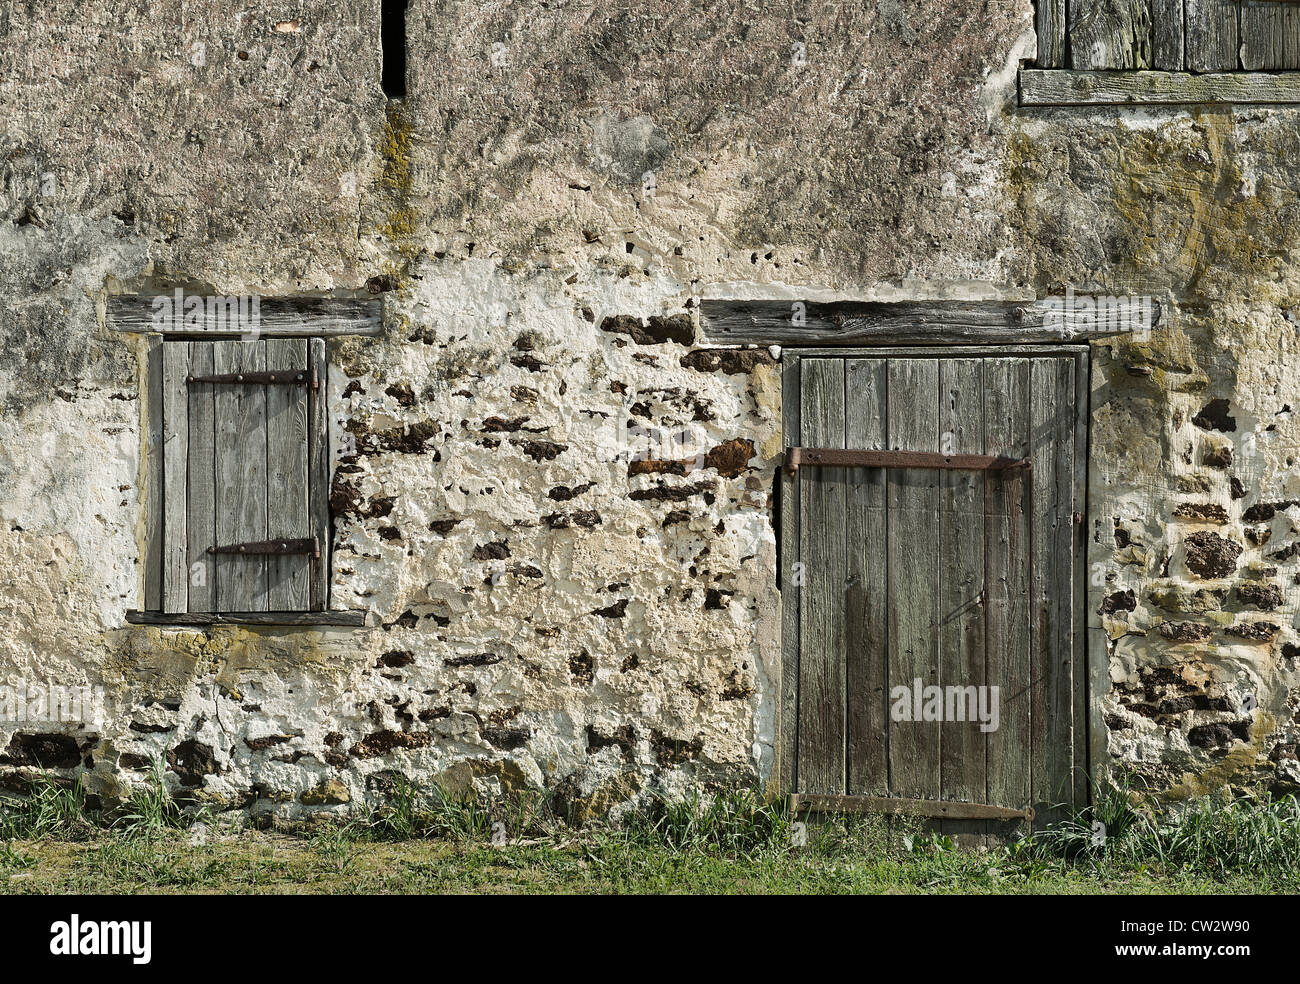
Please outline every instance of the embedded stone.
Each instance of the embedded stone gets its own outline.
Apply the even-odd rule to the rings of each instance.
[[[1219,578],[1227,576],[1235,571],[1238,559],[1243,551],[1243,547],[1235,542],[1212,532],[1205,531],[1191,534],[1186,537],[1184,542],[1186,550],[1186,565],[1193,573],[1203,578]]]

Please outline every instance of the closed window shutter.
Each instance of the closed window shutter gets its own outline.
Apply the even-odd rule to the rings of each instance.
[[[263,612],[323,610],[326,606],[329,534],[327,504],[328,462],[324,393],[325,365],[323,340],[295,338],[248,341],[168,341],[163,352],[164,481],[163,609],[167,612]],[[276,553],[278,544],[302,551],[313,538],[320,557],[311,552]],[[204,381],[204,377],[233,377],[257,373],[261,378],[249,381]],[[304,381],[290,385],[269,380],[270,375]]]

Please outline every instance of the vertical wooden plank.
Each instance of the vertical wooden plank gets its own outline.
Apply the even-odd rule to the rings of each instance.
[[[986,686],[984,607],[985,544],[984,513],[985,474],[981,472],[946,471],[939,474],[939,559],[938,572],[940,676],[945,687],[960,687],[969,698],[953,704],[965,720],[944,719],[941,738],[941,798],[951,801],[986,803],[987,736],[978,719],[981,692]],[[944,359],[940,366],[940,449],[946,453],[984,453],[984,390],[980,359]],[[983,835],[986,826],[981,822],[953,822],[950,834]]]
[[[846,470],[841,468],[812,468],[801,471],[800,556],[805,565],[805,587],[800,591],[799,792],[842,794],[845,781],[845,596],[847,560],[844,527],[846,512]],[[804,443],[810,447],[843,448],[845,431],[845,368],[843,359],[806,359],[801,366],[801,424]]]
[[[298,538],[311,536],[308,508],[308,386],[267,386],[266,432],[268,473],[267,514],[267,538]],[[268,606],[271,611],[304,611],[309,609],[309,574],[314,558],[300,555],[273,556],[268,559]],[[308,372],[306,339],[267,339],[267,371],[281,370],[299,372]]]
[[[1038,476],[1017,472],[991,478],[988,529],[988,582],[986,609],[987,684],[999,687],[999,728],[987,735],[987,770],[988,803],[1021,809],[1030,803],[1030,739],[1032,723],[1029,587],[1029,484]],[[983,360],[986,420],[985,453],[1021,458],[1029,454],[1029,361],[1024,358],[989,358]]]
[[[188,345],[184,343],[165,343],[162,356],[163,368],[162,390],[164,459],[163,471],[164,493],[164,528],[162,610],[169,613],[185,612],[187,604],[187,573],[185,560],[186,530],[185,490],[188,441],[188,401],[186,377],[189,371]]]
[[[308,349],[308,363],[315,382],[308,395],[308,469],[310,530],[319,542],[321,557],[311,562],[309,578],[309,600],[311,611],[322,611],[328,608],[332,535],[328,501],[332,466],[329,438],[328,407],[328,381],[325,342],[320,338],[311,338]]]
[[[225,545],[266,539],[267,507],[266,386],[260,385],[223,384],[216,387],[215,401],[216,415],[216,529],[218,544]],[[267,611],[267,564],[265,556],[222,555],[216,558],[216,602],[221,612]],[[214,369],[217,374],[264,370],[266,353],[264,340],[252,341],[226,341],[214,343]]]
[[[782,633],[781,703],[778,710],[778,792],[785,794],[797,792],[796,756],[798,723],[799,625],[799,602],[803,567],[799,553],[799,480],[781,468],[780,518]],[[782,360],[783,439],[786,447],[802,445],[800,407],[800,375],[801,357],[786,352]]]
[[[137,484],[145,511],[143,572],[143,610],[159,612],[162,608],[165,527],[164,522],[164,494],[163,341],[161,335],[149,335],[144,345],[144,361],[140,389],[145,396],[145,408],[142,420],[140,479]]]
[[[886,472],[882,469],[857,468],[848,470],[846,530],[847,544],[846,638],[847,744],[847,792],[851,795],[885,795],[888,791],[887,735],[888,731],[888,685],[886,674],[887,607],[885,505]],[[886,448],[887,383],[884,359],[851,359],[846,364],[846,400],[845,447],[882,450]]]
[[[1069,46],[1072,67],[1077,70],[1146,69],[1152,67],[1152,13],[1147,0],[1077,0],[1069,6]]]
[[[1282,70],[1300,68],[1300,9],[1295,4],[1276,0],[1244,0],[1240,9],[1240,33],[1242,64],[1245,70]]]
[[[1087,605],[1088,601],[1087,536],[1089,526],[1087,491],[1089,391],[1090,354],[1085,350],[1074,357],[1074,459],[1073,463],[1074,509],[1081,515],[1072,532],[1073,636],[1075,711],[1073,803],[1077,809],[1089,802],[1091,772],[1089,732],[1091,726],[1091,710],[1089,704],[1089,661],[1087,633],[1088,617]]]
[[[895,687],[905,687],[915,695],[915,688],[942,685],[936,651],[937,570],[939,554],[937,519],[938,499],[938,474],[935,470],[897,469],[890,471],[887,489],[889,640],[888,680],[893,704]],[[933,359],[889,359],[887,371],[888,439],[890,449],[939,452],[938,404],[939,390],[938,362]],[[890,791],[893,795],[908,798],[937,798],[940,794],[940,722],[891,720],[889,736]]]
[[[1184,46],[1184,0],[1149,0],[1152,37],[1151,44],[1151,67],[1157,70],[1182,71],[1185,59]]]
[[[1239,32],[1237,0],[1185,0],[1185,53],[1187,70],[1198,72],[1233,71],[1239,69]]]
[[[215,425],[215,386],[211,384],[195,384],[190,387],[189,401],[190,409],[186,499],[189,521],[187,525],[187,566],[189,586],[189,612],[209,612],[218,610],[215,594],[216,574],[216,558],[207,552],[208,547],[217,544],[216,524]],[[214,373],[214,342],[172,343],[189,345],[192,374],[198,377]]]
[[[1071,797],[1072,733],[1073,718],[1071,620],[1069,608],[1073,593],[1069,582],[1073,465],[1073,367],[1068,359],[1034,358],[1030,367],[1030,417],[1032,438],[1030,456],[1033,462],[1031,523],[1033,544],[1031,647],[1033,658],[1031,697],[1031,794],[1034,807],[1047,823],[1060,816],[1059,805]]]
[[[1055,495],[1053,513],[1053,598],[1055,634],[1049,734],[1051,771],[1057,799],[1069,810],[1074,804],[1075,725],[1077,705],[1075,691],[1074,603],[1075,491],[1075,431],[1076,419],[1075,380],[1076,366],[1073,357],[1059,356],[1050,360],[1056,395],[1051,417],[1056,433]]]
[[[1066,10],[1066,0],[1036,0],[1036,28],[1038,49],[1036,63],[1039,68],[1065,68]]]

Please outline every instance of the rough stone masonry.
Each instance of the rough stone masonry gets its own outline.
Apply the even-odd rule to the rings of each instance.
[[[1033,298],[1075,291],[1160,297],[1165,315],[1150,339],[1093,343],[1089,603],[1107,643],[1109,678],[1102,700],[1109,755],[1176,797],[1228,785],[1300,783],[1295,712],[1300,699],[1297,297],[1300,293],[1300,110],[1288,108],[1020,110],[1015,69],[1035,52],[1031,1],[827,4],[578,0],[550,4],[412,0],[407,13],[407,98],[383,94],[378,0],[189,3],[134,0],[46,0],[0,5],[0,628],[0,678],[102,690],[103,714],[88,724],[0,723],[0,787],[17,790],[40,767],[114,802],[163,762],[168,786],[192,802],[271,815],[348,808],[383,795],[398,775],[491,795],[544,787],[582,817],[698,785],[761,781],[772,773],[781,632],[772,493],[781,447],[780,353],[698,347],[699,299],[830,290],[861,298]],[[143,337],[113,330],[106,299],[184,283],[220,295],[382,294],[383,333],[329,341],[334,607],[373,610],[371,628],[169,628],[126,624],[142,593]],[[652,464],[627,460],[630,431],[675,435],[684,453]]]

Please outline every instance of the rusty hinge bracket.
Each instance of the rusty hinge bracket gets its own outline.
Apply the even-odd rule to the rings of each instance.
[[[313,536],[308,538],[284,539],[250,542],[220,546],[210,546],[206,551],[210,554],[277,555],[310,555],[317,559],[321,556],[317,538]]]
[[[784,468],[789,475],[795,475],[800,467],[848,467],[905,468],[980,471],[1008,471],[1016,469],[1032,470],[1030,458],[1018,459],[1002,456],[967,454],[950,454],[897,450],[875,450],[787,447]]]
[[[189,375],[186,379],[187,384],[284,385],[296,385],[307,386],[314,390],[319,389],[319,381],[314,368],[309,375],[306,371],[297,371],[289,370],[269,372],[255,372],[233,373],[199,376]]]

